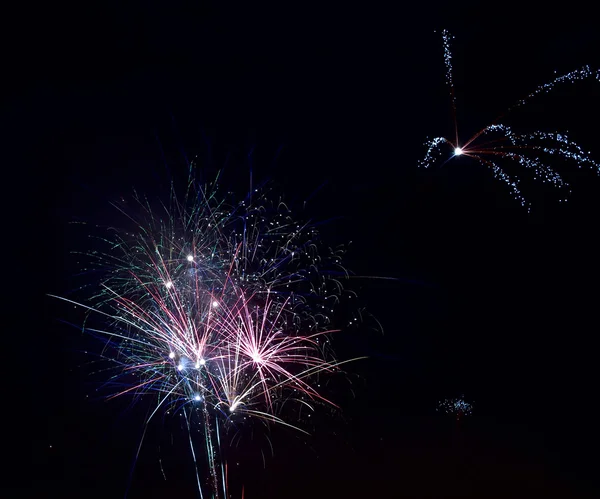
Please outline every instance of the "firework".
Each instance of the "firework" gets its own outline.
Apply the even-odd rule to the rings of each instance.
[[[472,404],[465,401],[463,396],[459,397],[461,398],[447,399],[438,402],[437,412],[441,412],[455,416],[458,421],[461,417],[471,415],[473,408]]]
[[[445,29],[442,33],[446,74],[446,82],[450,90],[455,130],[455,138],[436,137],[426,142],[427,150],[423,159],[419,163],[420,167],[429,168],[443,153],[443,149],[448,149],[450,153],[444,164],[454,158],[463,157],[471,158],[490,170],[495,178],[505,183],[515,200],[530,212],[531,205],[524,196],[520,188],[520,175],[526,171],[534,181],[550,184],[566,195],[560,201],[566,201],[570,192],[568,183],[548,163],[553,157],[575,164],[579,167],[588,167],[600,174],[600,164],[591,159],[590,153],[585,151],[563,133],[552,133],[537,131],[530,133],[517,133],[509,126],[499,123],[501,116],[462,143],[459,139],[458,126],[456,114],[456,103],[452,73],[452,55],[450,47],[452,37]],[[593,78],[600,81],[600,71],[594,71],[587,66],[555,78],[551,81],[537,88],[510,108],[507,112],[525,105],[534,97],[551,92],[558,85]]]
[[[184,415],[190,434],[190,450],[196,463],[196,449],[190,432],[195,422],[202,425],[210,477],[202,478],[196,465],[199,495],[208,486],[216,498],[227,494],[226,464],[218,459],[222,429],[249,419],[286,425],[304,431],[281,417],[281,407],[294,402],[313,411],[316,404],[335,405],[318,392],[318,376],[339,371],[341,363],[333,357],[328,336],[335,332],[331,327],[333,310],[340,297],[345,270],[342,266],[343,249],[324,246],[315,227],[295,221],[289,208],[269,188],[255,189],[241,202],[227,202],[220,196],[217,182],[200,187],[191,171],[184,196],[177,196],[172,185],[169,201],[156,211],[147,199],[135,194],[133,207],[114,205],[129,218],[129,230],[112,230],[101,240],[107,251],[93,251],[91,268],[101,269],[105,275],[86,304],[64,297],[60,299],[86,307],[90,314],[103,317],[103,327],[94,327],[86,320],[85,331],[107,338],[110,346],[102,354],[116,367],[108,385],[120,387],[110,397],[150,395],[156,400],[146,424],[158,413],[176,410]]]

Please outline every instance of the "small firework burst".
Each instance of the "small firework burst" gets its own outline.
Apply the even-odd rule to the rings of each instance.
[[[522,133],[517,132],[510,126],[499,123],[501,116],[466,140],[460,141],[456,113],[456,103],[452,73],[452,56],[450,48],[451,35],[445,29],[442,33],[446,74],[446,82],[450,89],[455,131],[454,138],[436,137],[426,142],[427,151],[418,166],[426,168],[431,167],[439,157],[443,155],[443,148],[447,148],[449,154],[443,164],[459,158],[470,158],[491,171],[493,176],[505,184],[515,200],[529,212],[532,204],[525,198],[520,186],[522,174],[527,174],[531,180],[549,184],[564,193],[559,202],[566,202],[571,191],[568,184],[553,166],[557,159],[575,165],[579,168],[588,167],[600,175],[600,164],[592,159],[590,154],[563,133],[537,131]],[[600,71],[585,67],[555,78],[551,81],[538,87],[532,92],[512,106],[504,115],[514,109],[525,106],[534,97],[549,93],[559,85],[565,83],[571,83],[587,79],[595,79],[600,81]]]
[[[455,416],[458,421],[464,416],[468,416],[472,414],[473,409],[473,405],[465,400],[464,395],[458,398],[449,399],[445,399],[439,402],[436,410],[443,413],[448,414]]]

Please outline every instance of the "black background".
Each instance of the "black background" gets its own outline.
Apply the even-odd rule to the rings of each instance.
[[[267,457],[266,470],[250,451],[231,463],[235,498],[243,481],[247,498],[317,497],[582,496],[596,494],[599,438],[596,407],[599,251],[597,223],[600,183],[593,173],[558,164],[574,191],[566,206],[540,186],[529,186],[533,212],[528,216],[487,172],[463,159],[439,169],[417,170],[425,137],[452,133],[451,111],[444,76],[440,29],[452,31],[460,134],[472,134],[537,85],[586,64],[598,67],[600,39],[591,8],[521,9],[505,4],[411,4],[401,8],[388,3],[311,5],[306,3],[238,7],[233,4],[145,2],[122,4],[27,6],[6,11],[3,47],[2,136],[6,140],[3,172],[6,309],[3,349],[7,358],[3,404],[7,497],[124,497],[145,414],[143,407],[85,398],[94,388],[79,367],[82,352],[94,344],[58,320],[72,320],[69,309],[51,300],[45,293],[64,293],[74,285],[70,248],[81,243],[66,224],[76,218],[106,223],[117,216],[108,202],[130,194],[133,187],[154,193],[170,172],[185,169],[186,158],[198,157],[207,177],[225,165],[226,182],[239,188],[247,186],[251,167],[255,179],[274,179],[298,206],[319,187],[308,209],[319,220],[342,217],[322,229],[334,243],[353,240],[346,264],[359,275],[395,277],[395,281],[364,279],[355,284],[369,310],[383,324],[384,334],[365,328],[337,341],[340,356],[368,354],[369,360],[351,365],[354,398],[340,388],[342,416],[324,416],[306,440],[274,429],[275,457]],[[600,96],[598,82],[564,86],[511,117],[511,123],[565,131],[600,159],[597,129]],[[128,497],[196,497],[188,448],[181,442],[160,450],[151,434],[131,479]],[[474,415],[459,424],[435,414],[437,400],[463,394],[475,403]],[[160,456],[169,463],[165,482],[157,462]],[[177,423],[170,422],[162,431],[177,433]]]

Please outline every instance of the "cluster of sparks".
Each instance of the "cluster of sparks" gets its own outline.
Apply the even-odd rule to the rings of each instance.
[[[568,183],[547,162],[554,157],[575,164],[580,168],[588,167],[600,174],[600,164],[592,159],[589,152],[585,151],[563,133],[551,133],[539,131],[521,134],[516,132],[509,126],[498,123],[499,118],[476,133],[465,142],[459,142],[454,85],[452,75],[452,54],[450,48],[451,36],[445,29],[442,33],[446,74],[446,82],[450,90],[455,130],[455,138],[436,137],[426,142],[427,151],[418,166],[428,168],[443,154],[443,148],[450,148],[450,156],[446,161],[461,156],[471,158],[490,170],[495,178],[505,183],[515,200],[530,212],[531,205],[524,196],[519,185],[521,180],[518,174],[512,173],[512,167],[516,166],[518,171],[528,171],[533,180],[549,184],[566,194],[560,201],[566,201],[570,191]],[[570,83],[592,78],[600,81],[600,71],[585,67],[555,78],[551,81],[538,87],[532,92],[507,111],[526,105],[533,97],[551,92],[558,85],[566,82]]]
[[[437,411],[455,416],[458,421],[461,417],[471,415],[473,410],[473,405],[465,401],[463,397],[451,399],[444,399],[438,403]]]
[[[240,203],[225,203],[219,196],[217,183],[201,187],[191,178],[184,199],[177,198],[172,188],[169,205],[156,212],[147,200],[135,195],[135,210],[117,206],[129,218],[134,230],[117,232],[105,239],[110,251],[93,253],[96,267],[108,272],[90,304],[76,303],[106,319],[104,328],[85,327],[88,331],[108,338],[116,371],[111,381],[118,388],[113,395],[153,396],[156,403],[147,421],[160,411],[183,411],[189,426],[194,414],[200,415],[210,473],[207,481],[196,471],[200,498],[207,484],[214,498],[226,493],[225,468],[218,457],[221,428],[255,417],[266,424],[272,422],[292,426],[281,417],[281,407],[294,402],[313,411],[316,403],[335,405],[319,393],[318,375],[340,371],[340,363],[332,355],[329,338],[335,304],[339,301],[346,272],[341,265],[343,250],[324,246],[315,227],[295,221],[282,200],[270,200],[267,189],[255,189]],[[196,460],[192,438],[189,445]]]

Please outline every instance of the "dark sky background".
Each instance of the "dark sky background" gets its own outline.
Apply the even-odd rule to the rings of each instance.
[[[275,457],[267,457],[266,470],[256,458],[256,448],[238,451],[232,484],[246,483],[246,498],[485,497],[539,496],[582,497],[598,495],[597,363],[600,182],[593,173],[557,163],[574,192],[565,206],[550,192],[532,184],[526,193],[534,204],[531,216],[518,207],[501,184],[480,167],[461,159],[431,170],[417,170],[426,136],[452,134],[451,110],[444,75],[440,30],[447,27],[454,35],[454,73],[461,130],[466,135],[475,132],[538,85],[585,64],[600,67],[600,38],[592,8],[523,11],[505,4],[449,3],[442,8],[418,1],[399,8],[387,2],[360,5],[291,3],[243,8],[222,2],[141,2],[136,6],[33,6],[6,12],[3,48],[2,135],[6,142],[2,173],[8,280],[4,351],[16,365],[4,374],[10,393],[3,397],[3,428],[9,439],[4,456],[6,497],[124,497],[142,427],[144,407],[86,398],[95,388],[78,364],[94,343],[59,320],[73,320],[70,310],[44,295],[67,292],[74,284],[71,248],[82,243],[66,224],[75,218],[106,223],[118,215],[108,203],[137,189],[155,193],[170,171],[182,171],[187,158],[198,157],[207,177],[225,165],[225,183],[239,189],[247,186],[251,167],[256,180],[271,179],[283,186],[289,200],[298,205],[319,187],[307,210],[317,219],[340,218],[322,227],[326,237],[336,243],[352,242],[346,263],[357,275],[395,277],[397,281],[363,280],[354,283],[368,309],[383,324],[384,334],[364,328],[338,339],[339,356],[368,355],[370,359],[350,366],[354,395],[338,389],[342,415],[322,415],[308,439],[274,429]],[[174,421],[153,429],[133,474],[128,498],[196,497],[188,450]],[[567,86],[512,116],[511,122],[548,130],[569,130],[573,138],[600,160],[597,119],[600,109],[598,83]],[[434,412],[438,400],[463,394],[476,408],[459,426]],[[167,469],[165,482],[157,462],[161,455]]]

